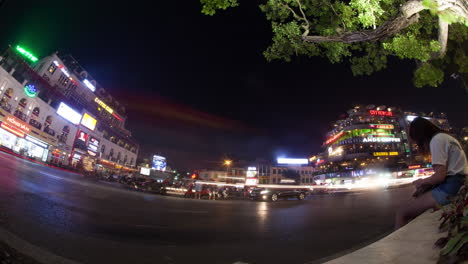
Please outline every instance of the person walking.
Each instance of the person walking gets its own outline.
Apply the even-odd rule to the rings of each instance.
[[[202,188],[203,188],[202,184],[199,184],[195,183],[195,199],[200,199],[201,195]]]
[[[410,221],[427,210],[427,209],[436,208],[450,203],[450,198],[456,195],[463,184],[468,173],[468,164],[466,156],[459,142],[451,136],[426,119],[418,117],[410,124],[409,135],[417,144],[419,149],[423,151],[430,151],[432,159],[432,164],[435,173],[428,178],[415,180],[413,184],[416,188],[413,199],[398,210],[395,222],[395,228],[397,229],[405,225]]]

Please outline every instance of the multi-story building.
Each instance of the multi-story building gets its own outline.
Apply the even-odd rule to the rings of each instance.
[[[422,164],[428,162],[428,157],[423,155],[407,135],[410,123],[416,116],[421,116],[433,122],[445,130],[451,130],[444,114],[418,114],[410,112],[405,112],[398,108],[372,105],[364,106],[360,105],[348,110],[346,118],[337,121],[333,124],[333,128],[327,135],[323,145],[324,153],[310,159],[317,168],[316,175],[321,175],[315,179],[330,178],[355,177],[375,173],[379,168],[394,169],[403,168],[416,163]]]
[[[1,116],[0,144],[9,148],[16,152],[21,152],[47,162],[66,165],[89,167],[101,167],[130,169],[135,167],[139,146],[125,127],[126,117],[125,108],[103,88],[70,56],[60,56],[57,52],[41,59],[18,46],[13,48],[9,47],[2,55],[0,59],[0,96]]]
[[[258,180],[259,184],[300,184],[309,184],[313,183],[313,173],[316,169],[308,164],[289,164],[285,163],[281,164],[269,161],[263,160],[257,160],[257,170]]]

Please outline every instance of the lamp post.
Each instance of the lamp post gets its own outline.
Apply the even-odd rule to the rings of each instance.
[[[226,177],[228,177],[229,171],[229,169],[232,164],[232,160],[224,160],[224,164],[226,167]],[[226,178],[226,182],[228,182],[228,178]]]

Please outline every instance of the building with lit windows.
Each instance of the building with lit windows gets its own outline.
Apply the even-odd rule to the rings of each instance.
[[[407,135],[410,122],[419,116],[426,118],[445,130],[450,131],[450,126],[444,114],[419,114],[412,112],[407,112],[395,107],[369,105],[365,106],[360,105],[348,110],[346,117],[335,122],[327,135],[322,147],[324,152],[309,159],[317,170],[315,179],[358,177],[372,174],[381,169],[397,170],[406,168],[413,164],[426,165],[430,159],[420,153],[415,145]]]
[[[7,48],[0,58],[0,119],[1,123],[0,136],[0,144],[16,152],[52,163],[80,167],[89,170],[96,168],[126,169],[130,170],[135,167],[139,146],[125,127],[126,117],[125,108],[102,87],[95,81],[93,77],[70,56],[61,56],[55,53],[40,59],[25,49],[17,46]]]
[[[263,160],[257,160],[257,166],[258,184],[313,184],[313,173],[316,169],[309,165],[308,159],[287,159],[289,158],[281,159],[281,158],[274,162]]]

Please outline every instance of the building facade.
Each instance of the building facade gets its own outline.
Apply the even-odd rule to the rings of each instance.
[[[445,130],[450,131],[450,126],[444,114],[419,114],[412,112],[407,112],[395,107],[369,105],[365,106],[359,105],[347,111],[346,117],[335,122],[332,129],[327,134],[323,146],[323,153],[314,156],[310,160],[317,169],[315,179],[357,177],[373,174],[382,169],[393,170],[403,169],[414,164],[425,164],[429,162],[429,158],[420,152],[408,136],[410,122],[419,116],[426,118]]]
[[[1,123],[0,137],[0,144],[16,152],[24,154],[49,163],[77,167],[82,167],[86,170],[90,170],[96,167],[118,169],[130,169],[135,168],[139,146],[125,127],[126,116],[124,108],[103,88],[70,56],[59,56],[56,52],[42,59],[38,59],[31,53],[18,46],[8,48],[2,55],[0,59],[0,119]]]

